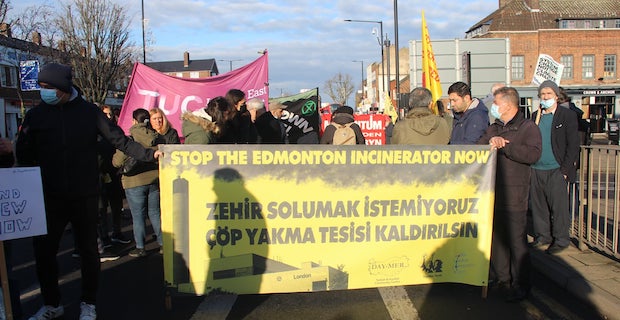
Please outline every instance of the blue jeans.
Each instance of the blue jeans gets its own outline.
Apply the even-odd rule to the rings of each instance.
[[[161,230],[160,201],[160,195],[159,184],[155,183],[152,184],[125,189],[126,198],[132,215],[134,239],[136,244],[136,248],[143,249],[146,235],[146,225],[145,221],[147,213],[160,247],[163,244]]]

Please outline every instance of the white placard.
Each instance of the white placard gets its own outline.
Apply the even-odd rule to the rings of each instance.
[[[559,86],[561,78],[563,71],[564,65],[554,60],[551,56],[544,54],[540,54],[537,63],[532,82],[533,83],[538,86],[539,85],[546,80],[550,80],[554,82]]]
[[[0,168],[0,241],[16,239],[45,234],[47,233],[44,201],[42,187],[41,176],[39,167],[18,167],[14,168]]]

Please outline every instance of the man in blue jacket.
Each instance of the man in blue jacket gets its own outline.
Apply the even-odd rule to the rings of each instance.
[[[574,182],[576,177],[576,163],[579,151],[578,123],[576,113],[569,109],[560,107],[558,103],[559,89],[556,83],[546,80],[539,87],[539,96],[541,100],[541,108],[532,115],[539,127],[542,138],[542,154],[540,158],[532,167],[530,198],[535,240],[530,246],[534,247],[549,246],[546,251],[550,254],[556,254],[567,248],[570,243],[569,229],[570,225],[569,200],[567,187],[569,182]]]
[[[44,302],[43,307],[29,319],[53,319],[64,315],[64,309],[61,303],[58,281],[58,268],[56,257],[60,241],[67,224],[71,223],[76,238],[81,258],[82,290],[79,320],[96,320],[95,306],[100,272],[100,264],[97,240],[97,229],[99,182],[99,174],[97,140],[100,135],[116,148],[139,160],[146,161],[154,161],[162,155],[161,151],[146,149],[126,136],[120,127],[108,120],[104,114],[97,106],[84,100],[73,86],[71,67],[54,63],[49,63],[41,68],[38,79],[42,103],[28,111],[19,132],[16,145],[16,156],[19,166],[40,166],[41,172],[47,221],[47,235],[34,237],[33,242],[37,273]]]
[[[448,91],[451,109],[454,117],[453,123],[453,127],[449,144],[476,144],[480,138],[486,131],[489,125],[489,121],[488,110],[482,101],[476,98],[472,98],[470,86],[463,82],[455,82],[449,87]]]

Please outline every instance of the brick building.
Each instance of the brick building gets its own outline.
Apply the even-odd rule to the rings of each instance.
[[[219,73],[215,59],[190,60],[189,52],[184,52],[184,59],[180,61],[150,62],[146,63],[147,66],[165,74],[182,78],[205,78],[214,76],[219,74]]]
[[[508,38],[510,42],[510,85],[519,89],[524,106],[536,108],[538,99],[535,85],[531,83],[539,54],[547,54],[565,66],[560,85],[565,88],[575,104],[584,110],[584,116],[590,120],[594,132],[606,131],[604,118],[620,118],[620,78],[617,67],[620,44],[620,0],[499,0],[499,8],[466,31],[466,38]]]

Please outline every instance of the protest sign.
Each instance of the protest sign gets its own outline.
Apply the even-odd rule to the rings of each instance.
[[[487,286],[492,230],[496,153],[485,146],[356,146],[306,145],[302,150],[291,145],[162,145],[162,150],[167,155],[160,164],[160,172],[165,281],[173,291],[197,294],[227,292],[240,294],[336,290],[443,282],[453,282]]]
[[[558,62],[555,61],[551,56],[544,54],[540,54],[538,58],[537,64],[535,69],[533,78],[532,82],[537,86],[546,80],[550,80],[554,82],[559,85],[563,71],[564,66]]]
[[[20,167],[16,168],[4,168],[0,169],[0,241],[16,239],[45,234],[47,234],[45,210],[40,171],[40,167]]]

